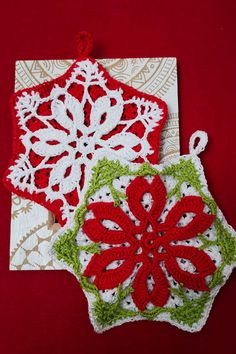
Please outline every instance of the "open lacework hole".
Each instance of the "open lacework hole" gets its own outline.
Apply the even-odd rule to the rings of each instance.
[[[182,216],[179,220],[177,224],[178,227],[182,227],[188,225],[196,216],[196,214],[195,213],[187,212],[182,215]]]
[[[145,193],[142,198],[141,203],[143,207],[147,212],[150,211],[151,208],[153,203],[153,199],[151,193]]]
[[[116,261],[111,262],[108,266],[107,264],[107,268],[106,266],[105,271],[113,269],[118,269],[124,262],[124,260],[118,260]]]
[[[58,231],[61,227],[57,220],[55,216],[52,212],[49,211],[48,214],[48,222],[47,220],[48,228],[49,230]]]
[[[120,231],[122,230],[118,224],[110,220],[105,220],[105,219],[101,221],[102,225],[108,230],[113,230]]]
[[[153,275],[148,275],[146,283],[147,283],[147,288],[149,293],[152,293],[153,290],[155,285],[155,282],[152,276]]]
[[[199,144],[200,140],[201,140],[200,137],[196,137],[194,141],[193,148],[196,149]]]
[[[186,271],[193,274],[198,272],[197,268],[187,259],[181,258],[176,257],[176,260],[180,268],[184,271]]]

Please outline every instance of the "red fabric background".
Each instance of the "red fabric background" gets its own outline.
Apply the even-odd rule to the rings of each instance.
[[[16,59],[32,59],[71,58],[76,56],[75,37],[79,30],[85,29],[91,31],[96,39],[96,43],[93,54],[97,57],[137,57],[176,56],[178,60],[179,78],[179,92],[182,152],[187,153],[190,134],[197,129],[206,130],[209,134],[210,143],[202,158],[211,190],[229,223],[236,228],[235,213],[236,206],[235,171],[235,137],[236,121],[235,117],[236,79],[235,17],[236,5],[235,0],[203,0],[195,2],[186,0],[173,1],[103,0],[98,1],[64,0],[53,1],[43,0],[41,2],[9,0],[0,4],[1,62],[0,107],[1,130],[0,145],[1,156],[0,169],[2,173],[10,156],[11,144],[11,128],[9,104],[9,96],[14,87],[14,63]],[[236,283],[236,271],[216,299],[208,321],[202,332],[195,334],[185,333],[167,324],[148,322],[140,322],[128,324],[99,335],[94,333],[88,319],[86,301],[74,277],[65,271],[12,272],[8,270],[9,252],[10,194],[1,188],[0,216],[1,220],[0,245],[0,354],[63,354],[68,353],[91,354],[142,353],[155,351],[161,354],[166,353],[235,353]]]

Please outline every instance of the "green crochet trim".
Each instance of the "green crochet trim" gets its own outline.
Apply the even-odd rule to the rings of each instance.
[[[117,178],[123,176],[141,176],[152,175],[172,176],[177,180],[177,184],[169,193],[169,197],[174,196],[179,199],[181,198],[181,185],[185,182],[190,184],[200,195],[213,214],[217,214],[217,206],[214,200],[203,193],[200,179],[200,175],[196,169],[191,159],[180,159],[179,163],[172,165],[161,170],[154,168],[147,163],[142,164],[137,171],[133,171],[127,166],[123,166],[117,161],[110,161],[105,158],[98,162],[97,166],[93,168],[93,174],[87,191],[84,198],[84,203],[80,206],[75,215],[75,225],[73,230],[69,230],[55,242],[53,248],[56,255],[59,260],[63,260],[68,266],[72,268],[82,287],[85,291],[94,295],[95,300],[92,306],[92,310],[98,325],[102,327],[109,326],[119,320],[140,316],[147,319],[152,320],[156,319],[158,315],[164,312],[169,313],[171,319],[191,327],[201,319],[205,306],[210,298],[209,292],[203,293],[200,298],[189,300],[183,287],[169,289],[173,295],[182,300],[182,305],[176,308],[161,308],[157,307],[151,310],[139,311],[131,311],[127,310],[122,307],[122,301],[133,291],[132,287],[128,287],[123,289],[121,285],[117,288],[117,298],[115,302],[111,304],[103,301],[96,286],[89,282],[87,278],[82,275],[78,254],[81,250],[91,253],[100,253],[100,243],[94,243],[84,246],[78,246],[76,243],[76,236],[80,228],[83,224],[89,198],[97,191],[103,187],[108,186],[111,192],[115,205],[119,205],[121,200],[127,197],[124,194],[114,188],[113,181]],[[236,240],[232,236],[229,231],[225,229],[217,217],[215,224],[217,235],[217,239],[213,241],[209,240],[203,235],[198,235],[202,243],[201,249],[204,249],[216,245],[221,248],[222,258],[222,262],[213,276],[209,284],[210,290],[224,282],[223,273],[224,267],[233,263],[236,259]]]

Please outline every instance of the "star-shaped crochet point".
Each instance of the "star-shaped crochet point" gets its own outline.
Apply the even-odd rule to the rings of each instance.
[[[68,225],[54,237],[54,252],[62,267],[72,272],[78,279],[88,300],[90,319],[96,331],[100,332],[125,322],[144,319],[169,322],[182,329],[193,332],[200,330],[205,323],[216,294],[229,276],[235,264],[236,250],[236,233],[228,224],[209,193],[199,158],[187,155],[168,163],[154,167],[147,164],[125,166],[116,161],[100,160],[94,170],[90,185],[83,203],[77,211],[74,222]]]
[[[13,112],[14,120],[17,124],[15,139],[16,143],[13,161],[7,172],[6,179],[7,186],[17,194],[35,201],[53,211],[58,221],[63,224],[71,217],[80,199],[80,194],[86,184],[95,160],[103,156],[114,157],[128,161],[157,163],[160,137],[160,133],[167,117],[167,108],[165,103],[156,97],[142,93],[111,78],[104,68],[93,59],[78,59],[64,75],[54,80],[32,88],[23,90],[15,94],[13,100]]]

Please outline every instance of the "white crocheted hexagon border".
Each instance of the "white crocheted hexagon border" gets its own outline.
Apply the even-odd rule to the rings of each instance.
[[[208,189],[208,186],[201,161],[197,155],[202,151],[203,151],[207,142],[207,135],[202,132],[197,132],[190,138],[190,154],[184,155],[179,158],[175,158],[161,165],[153,166],[155,168],[160,171],[163,169],[179,162],[180,158],[185,160],[191,160],[199,173],[199,177],[202,184],[202,190],[204,194],[210,198],[212,198],[212,196]],[[183,330],[190,332],[195,332],[200,331],[206,322],[215,298],[221,288],[227,281],[233,269],[236,265],[236,261],[229,265],[225,265],[223,269],[223,280],[222,284],[215,286],[210,292],[210,297],[206,304],[200,320],[191,326],[183,324],[171,319],[169,313],[164,313],[158,314],[152,321],[167,322]],[[116,326],[133,321],[144,320],[146,319],[140,315],[135,316],[135,317],[118,320],[110,325],[102,326],[97,323],[93,313],[94,311],[94,305],[95,298],[93,294],[84,291],[88,302],[89,316],[91,322],[96,332],[101,333]],[[217,210],[216,214],[222,225],[235,239],[236,237],[236,232],[227,222],[221,210],[217,206]],[[72,230],[75,226],[75,222],[73,221],[62,228],[52,239],[52,247],[68,229]],[[62,267],[76,276],[74,271],[66,262],[58,260],[55,253],[52,248],[52,255],[55,260]],[[127,164],[134,172],[140,167],[136,164]],[[200,141],[196,147],[194,147],[197,138],[200,138]]]

